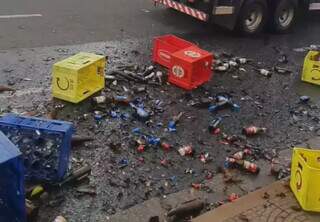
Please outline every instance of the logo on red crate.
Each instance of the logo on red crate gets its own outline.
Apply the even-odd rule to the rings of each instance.
[[[185,74],[184,69],[180,66],[175,65],[174,67],[173,65],[172,72],[174,76],[179,78],[183,78]]]
[[[170,62],[171,58],[171,56],[169,52],[164,50],[159,50],[158,54],[161,59],[167,61],[165,62]]]
[[[200,58],[201,56],[202,55],[198,52],[193,51],[189,50],[184,52],[185,55],[190,57],[193,58]]]

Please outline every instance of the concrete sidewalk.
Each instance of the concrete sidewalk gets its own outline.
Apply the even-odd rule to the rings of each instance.
[[[289,187],[288,181],[279,181],[247,195],[232,203],[224,205],[201,216],[193,220],[193,222],[242,222],[247,221],[258,222],[316,222],[320,221],[320,214],[310,213],[306,212],[301,209]]]

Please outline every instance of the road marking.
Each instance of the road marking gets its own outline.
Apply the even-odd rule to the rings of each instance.
[[[17,18],[23,18],[38,17],[42,17],[42,14],[17,14],[15,15],[0,15],[0,19],[4,19]]]

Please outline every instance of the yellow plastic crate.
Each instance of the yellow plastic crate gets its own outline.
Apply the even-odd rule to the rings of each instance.
[[[53,65],[52,84],[52,91],[53,97],[57,98],[74,103],[78,103],[83,100],[87,98],[93,94],[103,89],[105,86],[104,70],[106,65],[106,60],[104,56],[97,55],[89,53],[84,53],[82,52],[77,54],[62,61],[58,62]]]
[[[292,158],[291,173],[290,186],[297,199],[301,206],[304,210],[309,211],[320,212],[320,150],[313,150],[301,148],[294,148]]]
[[[304,64],[302,77],[302,81],[308,82],[311,83],[318,85],[320,85],[320,61],[314,61],[314,59],[313,58],[320,52],[318,51],[310,51],[305,58]]]

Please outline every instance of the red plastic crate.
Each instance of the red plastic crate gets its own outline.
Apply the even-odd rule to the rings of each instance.
[[[195,45],[192,43],[177,37],[173,35],[163,35],[165,36],[160,36],[155,38],[154,41],[153,54],[152,58],[153,62],[157,63],[167,68],[171,68],[171,57],[172,53],[174,53],[178,51]]]
[[[195,46],[191,46],[191,47],[184,49],[172,54],[170,71],[169,72],[169,82],[187,90],[191,90],[197,87],[210,80],[212,73],[211,67],[213,60],[213,54],[199,48]]]

